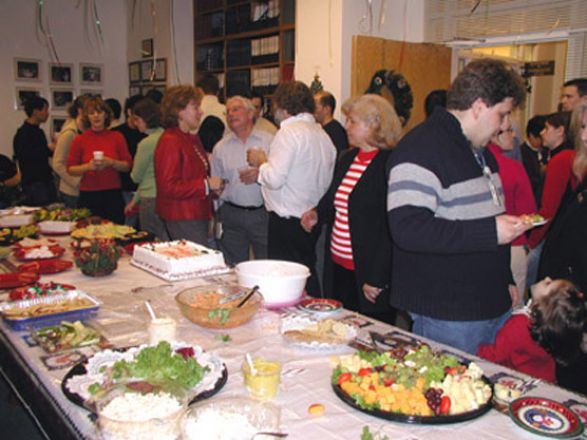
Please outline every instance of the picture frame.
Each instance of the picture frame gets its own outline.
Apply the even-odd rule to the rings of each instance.
[[[153,40],[151,37],[150,39],[146,39],[142,40],[141,47],[141,54],[143,58],[153,57],[154,45]]]
[[[74,73],[73,64],[59,63],[49,63],[49,84],[54,85],[73,85],[73,77]]]
[[[51,139],[54,139],[56,135],[58,135],[67,119],[66,117],[62,116],[51,117],[50,131]]]
[[[155,60],[155,71],[153,77],[152,74],[153,64],[152,60],[146,61],[141,61],[141,82],[148,82],[155,81],[159,82],[167,80],[167,62],[166,58],[160,58]]]
[[[16,81],[29,82],[41,82],[41,61],[36,59],[14,58],[14,75]]]
[[[75,98],[73,89],[51,89],[51,104],[52,108],[56,110],[61,109],[67,109],[68,106]]]
[[[87,63],[80,63],[80,85],[91,86],[102,86],[104,81],[104,73],[103,64]]]
[[[141,94],[141,89],[140,85],[130,85],[129,88],[129,96],[132,96]]]
[[[144,95],[151,90],[155,89],[163,94],[165,94],[167,87],[168,86],[164,83],[162,84],[150,83],[148,84],[144,84],[141,89],[141,94]]]
[[[103,92],[102,90],[94,89],[83,89],[81,90],[80,91],[80,96],[85,94],[94,96],[103,97]]]
[[[137,61],[129,63],[129,82],[132,83],[140,82],[141,80],[141,63],[140,61]]]
[[[151,79],[152,65],[152,61],[151,60],[141,61],[141,81],[150,81]]]
[[[15,91],[16,91],[15,96],[15,103],[14,108],[17,110],[24,110],[24,101],[28,98],[35,95],[37,96],[41,96],[41,93],[39,89],[31,88],[23,88],[17,87]]]
[[[167,79],[167,61],[165,58],[161,58],[156,60],[155,67],[155,72],[154,81],[166,81]]]

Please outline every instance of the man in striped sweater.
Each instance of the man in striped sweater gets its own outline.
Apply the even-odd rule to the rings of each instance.
[[[495,159],[485,148],[491,137],[506,127],[511,110],[524,101],[525,91],[521,77],[502,61],[484,59],[471,62],[456,78],[448,93],[447,109],[436,108],[433,115],[403,138],[388,161],[388,217],[393,243],[391,305],[410,313],[414,320],[412,332],[474,354],[479,344],[492,342],[497,331],[509,316],[517,297],[510,268],[510,242],[530,228],[530,224],[517,217],[506,215],[502,188]]]

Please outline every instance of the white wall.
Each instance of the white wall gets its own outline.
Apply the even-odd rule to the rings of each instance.
[[[79,62],[104,64],[103,75],[104,85],[99,89],[105,97],[115,97],[120,100],[124,99],[128,91],[128,79],[126,55],[127,49],[126,2],[119,0],[101,0],[96,2],[103,29],[104,43],[98,46],[92,28],[86,32],[83,2],[76,8],[77,1],[70,0],[53,0],[45,2],[49,23],[61,63],[74,63],[74,93],[79,93],[80,89],[91,89],[79,86]],[[37,0],[1,0],[0,5],[0,74],[0,113],[2,117],[0,124],[0,152],[11,157],[13,153],[12,138],[24,119],[24,111],[15,110],[15,87],[33,87],[39,89],[42,96],[50,101],[50,89],[48,78],[48,62],[54,62],[43,42],[36,37],[36,25],[35,21]],[[13,69],[13,61],[14,57],[38,59],[42,63],[41,81],[37,83],[16,82]],[[51,116],[65,117],[65,110],[53,111]],[[50,119],[44,128],[48,131],[50,126]]]
[[[424,37],[424,0],[373,0],[373,25],[369,31],[367,20],[362,20],[367,14],[367,2],[356,0],[297,0],[296,35],[296,55],[295,78],[310,85],[316,72],[318,72],[325,89],[333,93],[340,104],[350,97],[352,46],[352,35],[364,35],[396,40],[404,40],[414,42],[422,42]],[[382,26],[379,26],[381,6],[385,4],[385,20]]]
[[[150,38],[154,40],[155,57],[167,59],[167,86],[171,85],[194,82],[194,35],[193,4],[191,0],[155,0],[154,5],[155,19],[153,19],[149,2],[139,1],[133,15],[132,2],[128,1],[128,50],[127,55],[129,62],[144,59],[141,55],[141,46],[142,40]],[[175,51],[173,47],[173,34],[175,38]],[[170,19],[173,12],[173,20]]]

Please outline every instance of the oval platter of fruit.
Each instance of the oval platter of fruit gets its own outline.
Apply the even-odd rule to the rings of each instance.
[[[333,390],[339,398],[352,407],[373,416],[394,421],[415,424],[444,424],[461,422],[479,417],[491,409],[493,392],[491,384],[478,366],[474,363],[465,366],[452,356],[433,352],[428,345],[423,344],[400,355],[389,352],[358,352],[341,358],[331,377]]]

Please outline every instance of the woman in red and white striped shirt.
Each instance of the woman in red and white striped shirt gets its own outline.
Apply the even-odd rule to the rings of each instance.
[[[302,226],[309,232],[316,223],[327,224],[329,229],[329,247],[331,258],[325,262],[325,292],[330,296],[341,301],[347,309],[354,310],[387,322],[393,320],[394,314],[388,303],[391,261],[391,239],[387,224],[386,211],[387,186],[385,166],[391,148],[396,145],[401,133],[401,124],[391,104],[380,96],[369,94],[347,101],[342,109],[347,117],[345,126],[351,146],[356,147],[345,152],[338,161],[330,187],[319,203],[318,207],[305,213],[301,218]]]

